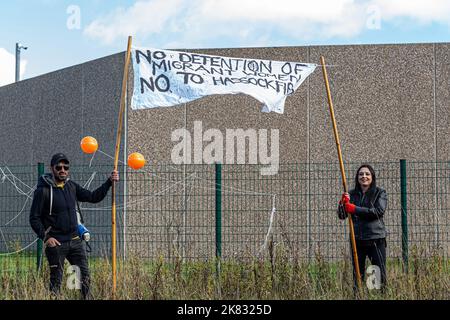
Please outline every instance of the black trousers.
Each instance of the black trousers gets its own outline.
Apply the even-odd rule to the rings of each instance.
[[[381,290],[384,292],[387,283],[386,270],[386,238],[370,240],[356,240],[356,244],[358,259],[359,266],[361,277],[363,287],[367,284],[365,282],[366,270],[366,259],[368,258],[372,265],[378,266],[380,270],[380,278]],[[352,252],[353,273],[354,285],[354,289],[357,290],[357,281],[355,268],[353,254]]]
[[[70,241],[62,242],[60,246],[52,247],[46,247],[45,252],[49,263],[50,271],[50,291],[56,295],[58,295],[60,291],[64,270],[64,264],[66,258],[72,266],[78,266],[80,271],[81,279],[75,279],[81,282],[81,294],[83,299],[90,299],[90,276],[86,251],[86,246],[85,242],[78,239]]]

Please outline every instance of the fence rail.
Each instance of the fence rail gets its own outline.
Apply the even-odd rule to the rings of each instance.
[[[266,254],[269,246],[283,245],[290,254],[309,261],[317,255],[329,260],[341,259],[349,254],[348,231],[347,223],[337,219],[336,206],[343,188],[338,163],[294,163],[280,164],[278,174],[261,176],[262,165],[185,165],[157,164],[135,171],[120,166],[121,181],[117,191],[117,206],[118,254],[122,259],[134,254],[144,259],[181,257],[185,260],[207,260],[219,255],[222,259],[256,257]],[[428,254],[435,253],[448,258],[450,254],[449,228],[450,216],[450,161],[435,162],[394,161],[371,163],[376,171],[378,185],[386,189],[388,194],[388,207],[384,220],[388,233],[388,257],[401,258],[407,263],[408,249],[415,246],[420,247]],[[0,271],[18,268],[10,260],[19,256],[25,261],[19,265],[25,269],[35,267],[39,256],[39,243],[28,222],[31,203],[38,176],[42,173],[42,165],[29,166],[0,166]],[[97,204],[81,203],[86,226],[92,233],[90,257],[110,255],[111,198],[109,193],[106,199]],[[111,166],[71,166],[71,179],[92,190],[106,180],[111,170]],[[345,163],[349,185],[353,187],[355,171],[361,163]]]

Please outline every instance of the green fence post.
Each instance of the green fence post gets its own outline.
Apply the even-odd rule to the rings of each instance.
[[[406,164],[406,160],[401,158],[400,162],[400,166],[401,200],[401,216],[402,238],[402,255],[404,270],[406,272],[408,272],[408,234],[407,211],[407,183]]]
[[[216,254],[216,258],[219,259],[221,258],[222,250],[221,245],[222,247],[222,233],[221,235],[222,227],[222,205],[221,207],[222,201],[222,166],[220,163],[216,163],[215,166],[215,224],[216,236],[215,240]]]
[[[39,239],[38,238],[37,245],[37,270],[39,271],[41,264],[43,248],[43,240]],[[39,162],[38,165],[38,178],[44,174],[44,163]]]
[[[221,266],[222,244],[222,197],[222,166],[220,163],[216,163],[215,166],[215,232],[215,237],[216,271],[217,291],[217,295],[220,299],[221,295],[221,281],[220,277],[221,271]]]

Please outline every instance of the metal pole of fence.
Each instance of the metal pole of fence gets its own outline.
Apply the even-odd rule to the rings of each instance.
[[[183,161],[183,216],[183,225],[182,246],[182,260],[184,264],[186,257],[186,237],[187,219],[186,215],[187,211],[187,206],[186,173],[186,162],[188,161]],[[187,150],[187,136],[186,138],[187,132],[187,105],[185,102],[184,107],[184,136],[185,150]]]
[[[37,244],[37,270],[39,271],[41,266],[43,253],[42,255],[43,249],[43,241],[42,239],[38,239]],[[38,178],[44,174],[44,163],[39,162],[38,165]]]
[[[311,223],[312,219],[311,208],[311,164],[309,160],[308,161],[306,165],[307,171],[307,202],[307,231],[306,229],[307,235],[307,249],[308,263],[311,263],[312,242],[311,229]]]
[[[222,253],[222,213],[222,205],[221,207],[222,199],[222,194],[221,190],[222,184],[222,166],[220,163],[216,163],[215,166],[215,225],[216,235],[215,239],[216,257],[219,261],[220,260]]]
[[[221,296],[220,275],[221,266],[222,246],[222,193],[222,166],[220,163],[216,163],[215,166],[215,229],[216,233],[215,242],[216,266],[217,288],[217,292],[219,297]]]
[[[401,216],[402,238],[402,255],[404,270],[406,273],[408,270],[408,235],[407,212],[407,183],[406,164],[406,160],[401,158],[400,163],[400,167],[401,201]]]

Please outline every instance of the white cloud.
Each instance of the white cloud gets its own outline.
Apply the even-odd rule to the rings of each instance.
[[[113,11],[91,22],[84,30],[84,34],[92,38],[97,39],[106,44],[110,44],[129,35],[137,36],[143,38],[154,35],[157,39],[168,38],[168,34],[173,33],[177,34],[177,39],[171,38],[166,43],[186,44],[190,46],[205,43],[210,38],[232,37],[239,41],[252,42],[252,40],[267,38],[267,33],[278,32],[286,33],[295,38],[304,39],[319,35],[324,36],[351,36],[358,32],[364,25],[364,9],[353,0],[317,0],[313,2],[306,0],[175,0],[141,0],[126,8],[117,8]]]
[[[450,24],[450,1],[446,0],[393,0],[373,0],[372,3],[380,9],[382,19],[389,20],[401,17],[410,18],[416,20],[421,23],[427,23],[434,22]]]
[[[3,48],[0,48],[0,86],[2,86],[15,82],[15,55],[9,52]],[[21,58],[20,69],[20,73],[21,79],[25,72],[27,61]]]
[[[183,0],[155,0],[151,1],[138,1],[130,7],[126,9],[122,8],[118,8],[107,15],[95,20],[86,27],[84,32],[87,36],[98,39],[104,43],[109,44],[113,43],[116,39],[125,37],[129,35],[146,35],[163,32],[163,28],[168,24],[170,18],[174,16],[182,4]]]
[[[314,1],[306,0],[218,0],[214,1],[206,0],[200,0],[201,6],[201,11],[200,15],[216,21],[234,21],[239,20],[262,21],[276,23],[286,20],[301,19],[306,19],[312,22],[318,22],[325,23],[331,20],[335,20],[342,15],[345,9],[353,4],[355,0],[316,0]]]
[[[258,35],[258,30],[269,32],[279,32],[298,39],[308,39],[318,36],[322,37],[341,36],[345,37],[352,36],[364,26],[364,19],[363,8],[353,0],[317,0],[313,1],[303,0],[220,0],[213,1],[204,0],[197,0],[201,9],[196,12],[190,12],[190,16],[187,17],[193,25],[198,25],[198,31],[225,28],[229,34],[239,36],[243,27],[254,32],[247,32],[247,38]]]
[[[446,0],[368,0],[203,0],[141,0],[126,9],[120,8],[92,22],[84,31],[86,35],[109,44],[128,35],[137,36],[137,40],[146,41],[151,37],[151,45],[181,48],[211,46],[211,43],[220,43],[249,46],[256,45],[265,45],[264,38],[276,42],[281,38],[287,37],[291,39],[306,40],[326,39],[332,37],[351,38],[365,31],[370,14],[368,7],[379,8],[381,20],[409,17],[418,22],[436,21],[442,23],[450,22],[450,1]]]

